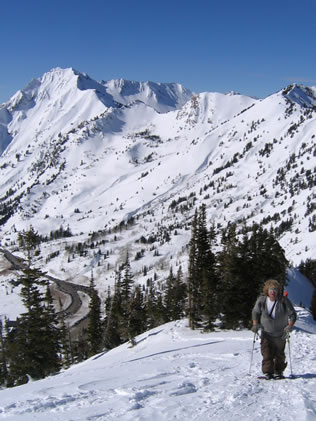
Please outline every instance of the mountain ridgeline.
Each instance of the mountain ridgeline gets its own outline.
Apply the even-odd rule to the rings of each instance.
[[[32,226],[45,240],[37,264],[47,270],[88,285],[92,269],[98,290],[105,290],[107,285],[114,285],[116,266],[123,262],[128,250],[136,278],[143,284],[150,279],[166,279],[171,267],[181,267],[186,273],[189,260],[188,246],[195,209],[205,205],[207,226],[213,226],[218,248],[222,229],[233,223],[244,229],[256,225],[273,232],[290,263],[295,265],[315,255],[316,197],[316,88],[292,85],[264,99],[257,99],[234,93],[193,93],[176,83],[137,82],[124,80],[95,81],[85,74],[74,70],[57,68],[32,81],[0,107],[0,216],[1,246],[16,248],[18,233]]]

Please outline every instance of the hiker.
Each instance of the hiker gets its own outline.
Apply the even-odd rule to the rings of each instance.
[[[257,300],[252,312],[253,325],[251,330],[256,334],[261,327],[261,351],[263,359],[262,362],[262,371],[267,379],[272,379],[274,376],[283,378],[283,372],[287,365],[285,354],[285,344],[289,334],[292,330],[296,319],[296,312],[290,300],[286,297],[282,295],[282,289],[278,281],[271,279],[265,283],[263,291],[264,295],[261,295]]]

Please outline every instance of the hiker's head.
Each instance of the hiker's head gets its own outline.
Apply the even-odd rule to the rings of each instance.
[[[282,294],[282,290],[280,285],[279,282],[273,279],[269,279],[269,280],[265,282],[265,283],[263,291],[265,295],[269,296],[271,300],[275,299]]]

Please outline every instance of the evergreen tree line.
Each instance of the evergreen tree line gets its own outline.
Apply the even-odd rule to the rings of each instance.
[[[258,225],[239,228],[234,224],[230,224],[222,230],[220,244],[216,242],[215,228],[207,224],[205,204],[195,211],[192,226],[192,232],[189,247],[188,279],[184,280],[181,266],[175,274],[172,267],[161,291],[157,287],[157,283],[149,281],[147,287],[134,283],[128,252],[124,263],[117,269],[114,290],[108,288],[104,310],[95,287],[93,276],[91,274],[89,313],[87,327],[78,342],[72,344],[70,332],[62,316],[56,316],[47,282],[45,295],[40,292],[40,286],[45,285],[45,275],[30,266],[38,243],[37,236],[33,229],[19,235],[19,240],[28,258],[28,264],[17,281],[22,285],[22,299],[27,311],[19,317],[14,327],[0,326],[0,384],[11,386],[25,383],[29,376],[35,379],[44,377],[96,353],[113,348],[127,341],[133,346],[137,335],[166,322],[180,319],[187,315],[191,329],[200,328],[211,331],[217,326],[224,328],[232,328],[247,327],[250,321],[252,308],[257,297],[261,292],[265,281],[272,277],[284,285],[286,274],[287,262],[283,250],[272,233]]]
[[[188,289],[188,314],[190,327],[194,329],[201,326],[205,329],[212,330],[218,320],[222,328],[230,328],[247,327],[251,318],[251,311],[257,297],[262,291],[264,282],[270,278],[277,279],[284,287],[288,263],[283,250],[276,239],[272,230],[268,231],[255,223],[252,227],[243,226],[238,232],[236,224],[230,224],[222,230],[220,247],[216,245],[215,240],[214,227],[207,228],[205,204],[195,211],[192,227],[192,234],[190,244],[188,275],[187,285]]]
[[[149,281],[148,288],[134,283],[128,253],[125,262],[117,272],[113,295],[109,288],[105,306],[105,317],[103,323],[104,333],[102,337],[104,342],[99,344],[107,349],[115,347],[125,342],[129,341],[132,346],[136,344],[135,339],[136,336],[150,329],[172,320],[177,320],[185,316],[186,285],[183,280],[183,276],[181,266],[175,275],[172,268],[166,281],[164,291],[159,291],[153,282]]]
[[[128,255],[124,264],[117,270],[113,295],[108,289],[103,322],[103,334],[95,333],[99,340],[98,345],[94,350],[109,349],[128,341],[133,345],[138,334],[166,322],[188,316],[190,328],[201,328],[212,331],[216,325],[222,328],[231,328],[248,327],[251,319],[251,311],[257,297],[262,291],[264,282],[270,278],[277,279],[284,286],[288,263],[282,249],[273,233],[255,224],[251,227],[244,227],[237,232],[237,225],[230,224],[222,231],[220,245],[216,244],[215,227],[207,228],[206,209],[203,204],[195,213],[192,225],[192,232],[189,248],[188,278],[184,281],[181,266],[175,275],[171,269],[163,290],[158,290],[152,281],[147,288],[134,283]]]

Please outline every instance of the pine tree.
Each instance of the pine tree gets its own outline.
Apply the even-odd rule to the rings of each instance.
[[[243,299],[240,289],[242,285],[242,282],[240,270],[240,261],[238,253],[238,240],[236,234],[236,224],[229,224],[227,228],[222,233],[222,251],[218,254],[217,259],[218,265],[217,269],[220,282],[218,297],[220,303],[220,311],[222,315],[223,328],[235,328],[239,325],[240,315],[240,305]]]
[[[62,364],[61,345],[61,334],[60,329],[59,322],[53,303],[51,292],[47,282],[46,292],[44,300],[43,313],[43,329],[42,327],[43,336],[42,338],[45,345],[45,367],[43,367],[43,371],[48,374],[56,372],[60,370]]]
[[[18,243],[20,248],[22,248],[25,253],[27,257],[28,266],[30,267],[32,262],[32,259],[34,255],[38,245],[40,242],[40,237],[38,233],[36,232],[32,226],[31,225],[28,231],[24,231],[24,230],[18,234]]]
[[[127,252],[124,266],[122,279],[121,286],[121,296],[122,316],[120,328],[120,334],[121,338],[124,342],[128,340],[132,343],[134,342],[133,333],[133,328],[131,325],[131,308],[132,294],[132,290],[134,283],[129,259],[129,255]]]
[[[187,296],[186,284],[185,284],[183,280],[183,275],[182,268],[181,265],[178,269],[175,282],[174,304],[173,315],[172,313],[173,320],[177,320],[182,318],[184,316],[185,304]]]
[[[101,351],[102,347],[103,339],[103,330],[101,316],[101,302],[95,287],[93,275],[91,272],[91,277],[89,290],[90,300],[89,305],[88,326],[88,330],[87,334],[88,336],[89,350],[89,354],[93,355]]]
[[[166,310],[165,313],[165,321],[168,322],[172,320],[173,320],[173,307],[175,298],[174,293],[175,282],[176,280],[175,276],[174,276],[172,267],[170,267],[170,270],[169,275],[166,281],[166,286],[165,290],[163,303]]]
[[[35,379],[39,379],[44,377],[59,370],[60,364],[60,358],[59,351],[60,347],[55,315],[50,301],[44,306],[45,298],[38,288],[38,284],[41,284],[40,277],[43,275],[35,269],[28,268],[24,269],[18,281],[22,284],[21,293],[22,301],[27,310],[17,320],[17,325],[9,333],[7,339],[9,360],[9,382],[11,386],[26,383],[29,376]]]
[[[197,256],[198,251],[197,244],[197,228],[198,214],[196,209],[192,224],[191,237],[189,245],[189,255],[188,278],[188,310],[189,326],[192,330],[196,327],[199,319],[198,307],[199,295],[199,281],[198,277]]]
[[[11,385],[22,384],[27,382],[28,375],[34,378],[39,378],[43,377],[41,370],[41,363],[43,359],[39,351],[41,347],[41,333],[43,312],[42,303],[43,297],[36,284],[41,275],[39,272],[28,268],[23,273],[19,280],[22,284],[21,294],[23,302],[26,308],[27,312],[22,314],[17,320],[17,327],[10,332],[9,350],[10,358],[10,380],[14,383]]]
[[[260,226],[254,226],[252,235],[254,238],[257,234],[257,247],[259,251],[260,258],[259,259],[261,272],[265,280],[269,278],[273,277],[279,281],[282,286],[286,285],[285,284],[286,278],[286,274],[288,263],[284,251],[277,240],[274,234],[272,229],[269,231],[264,229]]]
[[[113,297],[111,297],[110,304],[110,308],[107,313],[105,330],[104,335],[104,339],[106,348],[111,349],[121,344],[122,342],[120,335],[120,329],[123,318],[122,302],[121,293],[121,273],[119,270],[116,274],[115,288]]]
[[[160,325],[165,322],[165,307],[163,306],[163,302],[161,294],[157,292],[155,287],[151,281],[146,291],[145,300],[146,321],[147,325],[147,329],[151,329]]]
[[[189,263],[188,274],[188,306],[189,326],[193,329],[198,326],[203,322],[205,328],[212,329],[218,312],[216,300],[216,295],[217,281],[215,269],[215,257],[211,249],[210,239],[212,238],[212,233],[208,231],[206,221],[206,210],[205,205],[201,205],[199,212],[196,210],[192,224],[192,233],[190,243]]]
[[[138,284],[134,289],[131,295],[130,300],[130,306],[129,304],[130,311],[128,321],[128,332],[129,340],[133,346],[136,344],[135,337],[141,333],[145,331],[146,321],[146,317],[143,296],[140,286]]]
[[[173,273],[172,267],[170,268],[170,272],[166,282],[166,290],[164,296],[163,304],[165,309],[165,321],[177,320],[181,319],[184,315],[184,310],[186,295],[186,286],[182,280],[182,270],[180,265],[176,277]]]
[[[216,319],[218,312],[216,297],[217,279],[215,269],[215,256],[211,250],[212,245],[210,241],[213,235],[208,231],[206,217],[206,208],[204,204],[201,205],[198,223],[198,255],[197,264],[200,271],[201,287],[201,297],[200,310],[204,320],[204,328],[211,331],[214,327],[214,323]]]
[[[128,308],[129,299],[130,297],[132,288],[134,283],[133,279],[133,275],[132,275],[130,262],[129,258],[129,254],[127,252],[126,257],[126,259],[123,268],[124,268],[123,273],[123,275],[121,283],[121,289],[122,305],[124,309],[125,313],[127,313],[129,309]]]

